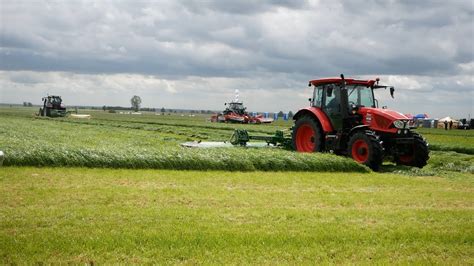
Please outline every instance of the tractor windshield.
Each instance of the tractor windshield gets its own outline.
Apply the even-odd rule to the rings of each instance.
[[[371,107],[375,107],[374,99],[373,94],[372,88],[361,85],[349,85],[347,87],[349,104],[353,104],[357,106]]]
[[[243,105],[243,103],[237,102],[232,102],[230,103],[229,104],[229,109],[234,112],[238,114],[242,114],[242,116],[245,112],[245,108],[246,109]]]
[[[62,101],[60,97],[51,97],[50,100],[51,104],[61,104]]]

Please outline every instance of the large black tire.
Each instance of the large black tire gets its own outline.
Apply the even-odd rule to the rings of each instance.
[[[378,171],[383,161],[384,151],[379,137],[370,131],[358,131],[351,136],[348,145],[348,149],[347,153],[357,162],[366,165],[374,171]]]
[[[428,144],[422,136],[418,134],[414,133],[413,135],[414,139],[413,149],[410,154],[404,156],[400,156],[394,159],[398,165],[403,165],[412,166],[416,167],[421,168],[427,165],[427,161],[429,160],[429,151]]]
[[[301,152],[319,152],[323,150],[322,143],[323,136],[321,127],[317,121],[313,117],[306,115],[296,120],[295,125],[293,129],[292,136],[292,141],[293,147],[296,151]]]

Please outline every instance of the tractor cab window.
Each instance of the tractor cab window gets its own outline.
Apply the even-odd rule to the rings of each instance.
[[[342,129],[342,119],[343,115],[341,111],[341,87],[337,84],[329,84],[324,87],[323,100],[323,110],[329,118],[334,129],[337,130]]]
[[[322,107],[323,89],[323,87],[322,86],[318,86],[314,88],[313,99],[313,106],[318,107]]]
[[[357,106],[371,107],[375,107],[374,103],[374,99],[373,95],[372,88],[364,86],[359,86],[355,85],[357,86],[347,86],[348,92],[348,97],[349,105],[353,104]]]
[[[60,103],[60,99],[56,97],[52,97],[51,99],[51,103],[54,104],[59,104]]]
[[[324,109],[329,113],[336,113],[340,112],[340,88],[333,85],[328,85],[326,86],[325,87],[325,102]]]
[[[229,103],[229,110],[235,112],[235,113],[243,115],[245,113],[245,109],[246,109],[243,105],[243,103],[237,102],[233,102]]]

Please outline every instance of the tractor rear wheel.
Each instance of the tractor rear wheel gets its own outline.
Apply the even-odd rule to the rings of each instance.
[[[367,165],[369,167],[374,171],[378,171],[383,161],[383,148],[377,136],[373,134],[368,134],[362,131],[354,134],[350,139],[348,145],[348,153],[356,162]]]
[[[426,165],[429,158],[429,151],[427,142],[418,134],[414,134],[414,141],[412,150],[407,154],[398,156],[395,160],[398,165],[405,165],[412,166],[420,168],[424,167]]]
[[[299,152],[318,152],[322,151],[322,131],[317,121],[313,118],[309,116],[303,116],[295,122],[295,125],[293,130],[292,139],[294,149]]]

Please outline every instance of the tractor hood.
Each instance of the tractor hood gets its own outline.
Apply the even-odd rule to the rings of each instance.
[[[366,107],[361,107],[358,112],[362,117],[362,122],[370,127],[374,129],[386,131],[389,130],[391,131],[391,127],[394,121],[399,120],[404,120],[408,122],[409,118],[403,114],[393,110],[387,109],[376,108]]]
[[[388,119],[393,120],[408,120],[409,118],[403,114],[399,112],[393,110],[387,109],[376,108],[366,107],[362,107],[361,109],[360,107],[360,112],[367,113],[377,114],[382,116]]]

